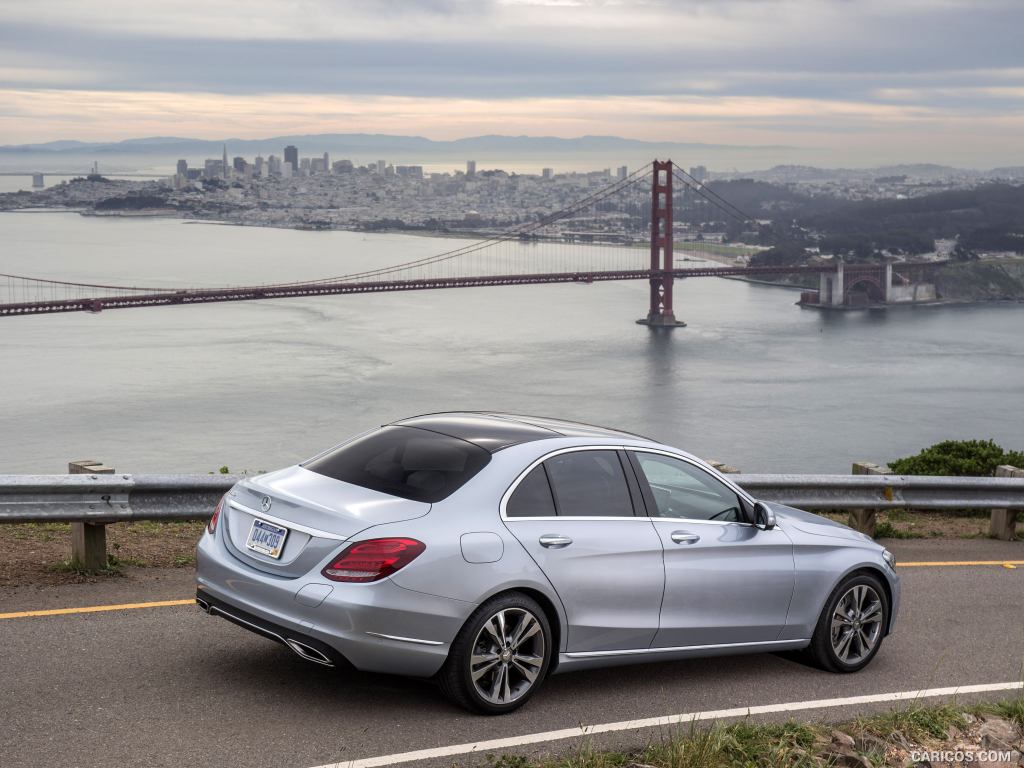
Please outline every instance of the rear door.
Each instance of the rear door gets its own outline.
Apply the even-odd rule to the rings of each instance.
[[[784,629],[794,588],[795,573],[792,542],[781,529],[762,530],[749,523],[744,499],[732,488],[696,464],[667,454],[632,449],[629,453],[663,549],[666,582],[659,629],[653,646],[661,648],[770,642],[776,640]]]
[[[568,621],[567,651],[581,652],[648,648],[657,633],[664,581],[661,542],[652,524],[643,514],[637,515],[633,506],[642,504],[637,483],[626,465],[625,454],[611,447],[571,449],[553,454],[524,474],[502,500],[502,515],[506,525],[538,564],[561,598]]]

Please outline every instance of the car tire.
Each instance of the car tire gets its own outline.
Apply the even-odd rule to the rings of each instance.
[[[545,613],[535,600],[521,593],[506,593],[486,601],[471,615],[452,644],[448,657],[437,678],[441,690],[451,701],[468,710],[487,715],[497,715],[511,712],[525,704],[545,680],[554,651],[551,628]]]
[[[886,633],[890,614],[888,595],[880,579],[870,573],[860,573],[844,579],[831,593],[823,608],[806,654],[814,665],[834,673],[852,673],[864,668],[876,654]]]

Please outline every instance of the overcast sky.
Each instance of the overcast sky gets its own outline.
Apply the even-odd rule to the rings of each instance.
[[[61,139],[104,140],[157,135],[254,138],[292,133],[363,132],[423,135],[437,140],[490,133],[571,136],[598,134],[657,140],[748,145],[794,145],[806,149],[808,161],[841,165],[929,161],[979,167],[1024,164],[1024,2],[1020,0],[710,0],[632,2],[561,0],[0,0],[0,145]]]

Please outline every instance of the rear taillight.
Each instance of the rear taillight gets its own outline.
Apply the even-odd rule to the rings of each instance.
[[[226,496],[222,496],[215,508],[213,514],[208,523],[207,528],[208,532],[211,534],[215,533],[218,521]]]
[[[342,551],[335,560],[323,569],[322,575],[333,581],[344,582],[370,582],[379,580],[391,575],[407,565],[425,550],[425,545],[420,541],[409,538],[381,538],[354,543]]]

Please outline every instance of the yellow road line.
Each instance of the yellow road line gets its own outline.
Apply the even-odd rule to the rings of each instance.
[[[1018,565],[1024,565],[1024,560],[1011,560],[1007,561],[999,560],[991,561],[931,561],[909,562],[901,562],[897,563],[897,567],[944,567],[967,566],[999,566],[1014,570]]]
[[[123,610],[189,605],[195,605],[195,599],[183,599],[181,600],[174,600],[138,603],[119,604],[43,610],[35,610],[5,613],[0,613],[0,620],[20,618],[101,612]]]
[[[84,607],[26,611],[5,613],[0,613],[0,620],[33,617],[78,614],[137,609],[192,605],[196,602],[192,598],[188,599],[109,605],[88,606]],[[998,566],[1013,570],[1018,566],[1024,566],[1024,560],[991,560],[989,561],[932,561],[902,562],[898,563],[898,567],[951,567],[974,566]]]

